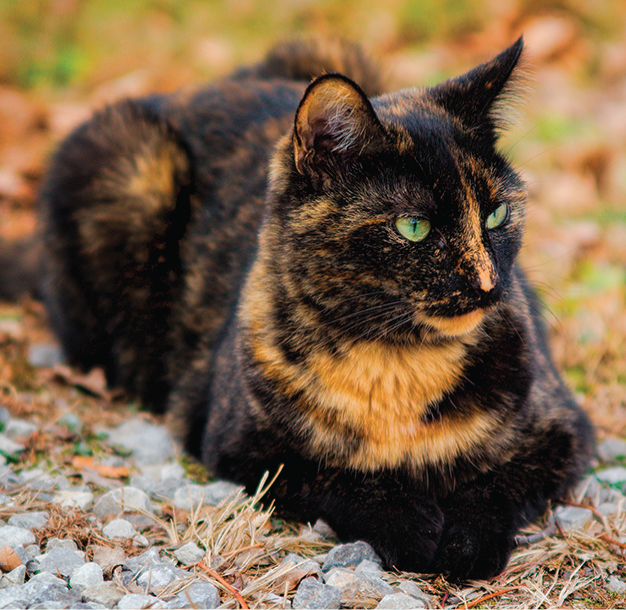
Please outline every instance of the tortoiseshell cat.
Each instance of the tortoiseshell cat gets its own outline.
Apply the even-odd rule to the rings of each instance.
[[[476,578],[494,576],[506,566],[517,530],[573,485],[588,463],[592,447],[591,426],[562,382],[551,359],[536,298],[516,262],[524,227],[525,192],[523,183],[496,146],[508,95],[515,83],[522,39],[489,62],[435,87],[382,94],[382,79],[357,48],[345,43],[288,44],[276,49],[265,61],[195,93],[123,101],[100,112],[66,139],[53,159],[41,197],[44,263],[42,290],[53,325],[72,364],[105,366],[109,382],[137,393],[156,411],[167,410],[174,430],[214,473],[255,488],[264,471],[284,468],[272,491],[279,507],[303,520],[325,519],[343,540],[361,539],[371,543],[387,567]]]

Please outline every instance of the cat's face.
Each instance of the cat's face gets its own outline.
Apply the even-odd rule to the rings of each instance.
[[[513,263],[521,244],[524,214],[524,188],[519,178],[495,148],[497,123],[493,109],[511,76],[522,48],[519,42],[492,61],[461,77],[428,90],[409,90],[368,101],[356,85],[343,77],[330,75],[317,79],[306,92],[296,117],[293,141],[284,144],[272,168],[272,199],[270,222],[275,260],[290,298],[307,304],[325,324],[336,326],[358,337],[395,339],[419,336],[426,329],[448,336],[462,335],[478,325],[488,310],[499,303],[509,283]]]

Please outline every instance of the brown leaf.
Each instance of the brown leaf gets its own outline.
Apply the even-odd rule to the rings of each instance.
[[[96,397],[103,398],[109,402],[112,398],[112,393],[108,390],[105,376],[103,370],[99,368],[95,368],[86,374],[80,374],[76,373],[69,367],[65,365],[58,365],[54,367],[52,374],[55,380],[64,382],[80,389]]]
[[[117,547],[113,549],[101,546],[95,546],[90,548],[93,549],[93,561],[101,566],[105,579],[110,580],[116,568],[120,566],[126,567],[126,557],[124,552],[121,548]]]
[[[9,572],[11,571],[20,565],[22,565],[22,561],[14,550],[10,546],[6,546],[0,549],[0,569],[4,572]]]
[[[93,463],[93,458],[85,456],[75,456],[72,460],[72,466],[78,470],[84,470],[88,469],[96,471],[101,476],[109,478],[116,478],[129,477],[131,473],[129,469],[123,466],[112,466],[97,464]]]

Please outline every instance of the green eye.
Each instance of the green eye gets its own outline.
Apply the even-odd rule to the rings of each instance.
[[[496,228],[502,225],[508,219],[509,213],[509,208],[507,204],[503,203],[491,214],[487,217],[486,224],[487,229],[491,230]]]
[[[395,223],[400,234],[407,239],[414,242],[418,242],[424,240],[430,232],[431,228],[431,224],[429,220],[423,218],[413,217],[399,217]]]

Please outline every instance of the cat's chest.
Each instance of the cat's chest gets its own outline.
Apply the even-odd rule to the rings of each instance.
[[[311,409],[307,413],[310,423],[311,440],[316,450],[327,455],[342,454],[352,468],[367,470],[411,464],[418,469],[428,464],[442,464],[482,443],[498,424],[494,416],[479,409],[464,413],[450,413],[440,418],[430,419],[424,415],[446,395],[453,392],[463,378],[463,372],[468,360],[467,345],[459,341],[441,345],[420,345],[398,348],[372,343],[359,344],[341,354],[332,356],[326,353],[312,354],[308,362],[308,381],[304,394]],[[358,440],[350,451],[343,450],[349,438]]]

